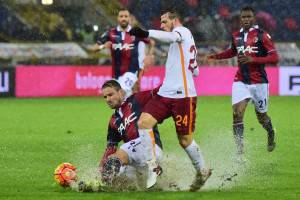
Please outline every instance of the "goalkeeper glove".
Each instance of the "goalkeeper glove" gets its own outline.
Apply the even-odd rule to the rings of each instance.
[[[130,29],[129,34],[135,36],[139,38],[147,38],[149,35],[149,31],[148,31],[136,26],[136,27],[131,28],[131,31]]]

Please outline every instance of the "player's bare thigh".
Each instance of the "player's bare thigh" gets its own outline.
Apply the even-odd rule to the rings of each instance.
[[[157,124],[157,120],[150,114],[149,113],[145,113],[143,112],[140,117],[138,121],[138,127],[141,129],[150,129],[156,125]]]

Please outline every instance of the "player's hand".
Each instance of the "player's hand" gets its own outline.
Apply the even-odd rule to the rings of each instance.
[[[136,26],[132,28],[131,29],[129,32],[129,34],[135,36],[139,38],[147,38],[149,35],[149,31],[143,29],[137,26]]]
[[[251,56],[239,55],[238,58],[238,62],[242,64],[245,64],[253,62],[253,58]]]
[[[104,43],[104,48],[110,49],[112,45],[112,42],[110,41],[106,41],[108,42]]]
[[[97,44],[99,43],[94,44],[90,49],[89,47],[89,50],[94,51],[100,51],[105,48],[110,48],[112,45],[113,44],[109,41],[103,44]]]
[[[211,54],[207,56],[206,59],[208,62],[209,62],[216,59],[216,55],[215,54]]]

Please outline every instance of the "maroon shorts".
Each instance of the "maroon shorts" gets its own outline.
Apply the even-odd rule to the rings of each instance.
[[[156,94],[153,99],[149,100],[149,102],[144,106],[143,112],[148,113],[154,117],[158,122],[158,123],[162,123],[164,119],[166,119],[172,116],[173,120],[174,120],[177,134],[184,135],[193,134],[195,127],[196,107],[197,101],[197,97],[189,97],[177,99],[164,97],[160,96]]]

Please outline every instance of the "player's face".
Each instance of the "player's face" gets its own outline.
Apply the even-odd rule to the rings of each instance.
[[[167,12],[165,15],[164,13],[161,17],[161,26],[160,26],[162,30],[170,32],[173,30],[174,26],[174,19],[170,19],[169,16],[169,15]]]
[[[130,13],[126,10],[122,11],[120,11],[118,15],[118,24],[124,29],[128,27],[130,19]]]
[[[107,87],[102,90],[103,96],[108,106],[113,109],[119,108],[122,102],[122,94],[121,90],[117,91],[115,88],[111,87]]]
[[[253,25],[255,20],[254,13],[251,11],[245,10],[247,11],[242,11],[240,17],[241,25],[245,30],[249,30]]]

